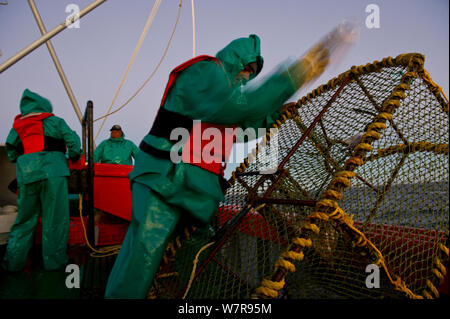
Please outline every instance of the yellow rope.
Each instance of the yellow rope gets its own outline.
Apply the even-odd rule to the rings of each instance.
[[[117,97],[133,64],[141,46],[144,40],[149,28],[152,23],[155,16],[160,6],[161,0],[156,0],[149,15],[143,30],[136,46],[133,52],[130,60],[117,90],[111,103],[106,113],[109,113]],[[105,116],[94,138],[95,141],[103,126],[106,120]]]
[[[282,258],[281,258],[275,263],[275,267],[278,268],[282,268],[289,272],[295,272],[295,268],[296,269],[294,264]]]
[[[278,291],[281,289],[285,286],[285,281],[284,279],[278,282],[269,280],[270,279],[263,279],[263,280],[260,287],[256,289],[256,293],[258,294],[262,294],[268,297],[276,298],[278,295]]]
[[[426,70],[423,70],[423,74],[422,76],[424,81],[428,84],[433,88],[432,92],[435,92],[441,94],[445,100],[447,104],[447,109],[448,107],[449,101],[447,97],[441,87],[434,82],[431,78],[429,74]],[[447,111],[448,113],[448,108]]]
[[[432,291],[436,298],[439,298],[439,293],[435,286],[433,285],[429,279],[427,279],[426,284],[431,291]]]
[[[310,247],[312,246],[312,242],[311,239],[298,238],[294,238],[292,241],[293,244],[303,247]]]
[[[318,211],[310,215],[310,218],[320,218],[326,220],[331,217],[333,219],[344,223],[354,232],[359,236],[355,244],[360,247],[368,245],[378,256],[377,264],[381,264],[385,270],[392,284],[399,290],[404,292],[411,298],[422,298],[422,296],[416,295],[406,287],[406,285],[399,276],[395,282],[391,277],[386,265],[382,254],[374,244],[361,232],[353,226],[353,219],[338,207],[336,200],[342,199],[342,194],[338,195],[341,184],[345,188],[350,186],[350,179],[356,175],[347,173],[352,171],[353,169],[336,174],[330,184],[329,188],[335,188],[330,193],[329,189],[325,192],[322,198],[315,206]],[[368,142],[372,139],[380,139],[381,135],[378,131],[385,130],[388,126],[381,121],[392,120],[392,112],[401,105],[401,100],[406,97],[405,90],[409,89],[410,78],[416,77],[416,73],[411,71],[414,67],[423,68],[423,56],[419,55],[413,55],[407,56],[403,55],[396,58],[396,63],[406,63],[409,71],[404,74],[400,84],[396,86],[393,92],[384,104],[380,113],[374,118],[374,122],[368,125],[367,130],[360,143],[355,147],[354,152],[357,155],[348,159],[344,167],[361,166],[364,162],[363,158],[363,153],[372,151],[372,147]],[[375,71],[389,64],[394,63],[393,59],[386,59],[379,63],[376,61],[371,66],[355,67],[349,71],[355,74],[369,71]],[[323,208],[328,209],[335,209],[325,218],[320,212]],[[302,99],[299,104],[304,103],[316,94],[314,91],[312,95],[308,95],[306,99]],[[348,77],[348,73],[340,75],[341,80]],[[338,83],[329,81],[330,86],[338,85]],[[423,147],[426,145],[419,145]],[[435,150],[440,148],[433,148]]]
[[[170,277],[177,276],[180,274],[177,272],[170,272],[172,273],[168,273],[158,274],[156,277],[156,279],[165,278]]]
[[[394,119],[393,118],[393,115],[390,113],[384,112],[379,113],[376,117],[376,119],[387,120],[385,121],[390,120]]]
[[[372,146],[369,144],[365,143],[361,143],[359,144],[355,147],[354,151],[357,152],[361,150],[367,151],[368,152],[372,151]]]
[[[411,298],[416,299],[422,299],[422,296],[414,294],[411,290],[407,288],[405,283],[398,276],[396,281],[393,280],[387,267],[384,258],[382,254],[378,249],[363,233],[353,226],[353,221],[351,217],[344,212],[341,208],[337,207],[334,212],[329,215],[331,216],[336,216],[340,220],[344,222],[350,229],[356,233],[359,237],[356,243],[357,246],[362,246],[369,245],[375,252],[378,256],[377,265],[381,265],[384,269],[391,283],[399,290],[403,292]]]
[[[200,254],[205,250],[214,244],[216,242],[210,242],[202,247],[197,253],[195,258],[193,262],[193,267],[189,281],[185,292],[182,298],[183,299],[185,299],[191,287],[192,283],[193,282],[197,266],[199,259]]]
[[[313,224],[308,221],[308,222],[305,223],[304,228],[307,229],[311,230],[312,231],[317,234],[321,231],[320,230],[318,226],[314,224]]]
[[[440,272],[445,276],[446,272],[446,268],[445,267],[439,259],[438,256],[437,258],[436,256],[434,261]]]
[[[423,297],[419,295],[414,294],[412,291],[407,288],[405,283],[401,280],[401,278],[397,276],[397,281],[396,279],[393,283],[397,290],[404,292],[409,298],[414,299],[423,299]],[[391,280],[392,280],[390,277],[388,278]]]
[[[264,295],[268,297],[275,298],[278,296],[278,291],[276,291],[276,290],[264,287],[260,286],[262,287],[259,287],[255,290],[256,294],[260,295]]]
[[[298,253],[293,251],[286,251],[281,254],[281,256],[284,258],[288,258],[294,260],[300,261],[303,260],[304,256],[303,252]]]
[[[352,157],[348,159],[345,164],[346,166],[350,164],[353,165],[360,166],[364,164],[363,160],[361,158],[357,157]]]
[[[374,130],[369,130],[371,131],[368,131],[363,135],[362,140],[363,141],[368,138],[372,138],[377,140],[381,138],[380,132],[379,134],[378,132]]]
[[[118,254],[120,250],[121,245],[114,245],[105,247],[98,249],[93,248],[89,242],[87,235],[86,229],[83,218],[82,213],[83,206],[82,205],[82,197],[80,193],[79,196],[79,208],[80,218],[82,225],[83,230],[86,244],[92,251],[91,256],[100,258],[102,257],[106,257]]]
[[[281,282],[272,281],[268,279],[263,279],[262,284],[262,286],[270,289],[279,290],[283,288],[285,284],[284,278]]]
[[[347,225],[357,236],[356,245],[370,247],[378,257],[377,264],[383,267],[390,281],[396,289],[405,293],[408,297],[416,299],[423,299],[422,296],[414,294],[398,276],[393,280],[385,263],[383,255],[373,243],[361,232],[353,226],[353,218],[340,209],[336,201],[342,200],[341,187],[350,187],[350,179],[355,176],[354,169],[366,163],[365,153],[372,151],[371,141],[381,139],[381,132],[387,128],[385,122],[393,119],[393,111],[401,106],[401,102],[406,96],[405,91],[410,90],[411,79],[421,75],[425,81],[432,83],[431,78],[427,78],[427,72],[423,70],[424,58],[422,54],[402,54],[394,58],[388,58],[358,67],[353,67],[349,70],[332,79],[326,84],[319,87],[297,101],[297,109],[315,97],[342,84],[344,80],[352,75],[360,75],[372,72],[379,72],[383,67],[406,66],[408,71],[403,75],[400,83],[394,89],[391,95],[383,104],[379,114],[375,116],[373,122],[368,125],[367,129],[360,142],[354,149],[354,156],[346,160],[344,171],[337,173],[330,183],[321,200],[316,204],[315,211],[309,215],[308,222],[301,228],[317,232],[321,230],[309,221],[313,219],[319,219],[327,221],[331,218]],[[435,145],[423,143],[413,143],[412,145],[396,146],[405,151],[407,146],[409,151],[417,151],[421,150],[432,151],[438,154],[448,154],[448,145]],[[270,285],[265,282],[256,290],[256,294],[275,297],[279,294],[275,290],[278,286]],[[281,258],[276,262],[276,266],[291,271],[296,269],[293,264]],[[311,239],[295,238],[291,243],[303,247],[312,246]],[[294,251],[286,251],[280,257],[292,259]],[[440,248],[448,257],[448,248],[440,244]],[[330,215],[321,211],[323,209],[334,209]],[[435,295],[434,287],[431,282],[427,284]],[[435,264],[441,270],[440,262]],[[378,150],[379,154],[383,154],[383,150]],[[265,137],[270,138],[269,131]],[[448,113],[448,98],[446,110]],[[431,296],[425,290],[424,294]],[[300,256],[303,260],[303,251]],[[278,122],[276,127],[281,126]],[[283,122],[286,117],[282,117]],[[369,158],[373,159],[374,155]]]
[[[182,4],[182,0],[180,0],[178,12],[175,24],[172,31],[171,35],[165,48],[162,56],[157,65],[153,71],[140,87],[137,90],[126,102],[119,107],[114,110],[115,111],[109,112],[109,111],[104,115],[94,120],[94,122],[95,122],[102,119],[107,117],[119,111],[125,107],[132,99],[138,95],[140,91],[144,88],[154,75],[159,68],[163,61],[166,55],[173,38],[180,17]]]
[[[339,200],[342,199],[343,195],[339,192],[332,190],[326,190],[324,194],[326,198],[331,198],[335,200]]]
[[[433,296],[432,296],[425,290],[424,289],[423,294],[425,297],[425,298],[430,299],[434,299]]]
[[[311,218],[320,219],[326,221],[330,218],[329,217],[328,214],[322,213],[324,212],[313,212],[313,214],[312,212],[308,218],[313,219]]]
[[[434,268],[433,270],[432,268],[432,273],[436,275],[437,278],[438,276],[438,278],[441,283],[444,279],[444,276],[438,269]]]
[[[365,162],[371,161],[379,158],[398,153],[404,153],[405,151],[414,152],[432,152],[436,154],[449,155],[449,144],[437,144],[423,141],[421,142],[415,142],[408,145],[402,144],[387,147],[383,149],[379,149],[376,154],[374,154],[364,159]]]
[[[438,249],[441,249],[448,258],[449,255],[449,248],[444,245],[441,242],[438,247],[440,248]]]

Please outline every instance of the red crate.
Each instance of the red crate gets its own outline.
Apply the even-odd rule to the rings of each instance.
[[[80,217],[70,217],[69,235],[68,244],[70,245],[85,244],[85,237]],[[36,227],[34,240],[35,244],[42,244],[42,222],[40,217],[38,223]],[[87,217],[84,217],[83,220],[86,228],[87,226]]]
[[[113,245],[118,245],[122,244],[124,238],[128,228],[129,223],[124,223],[122,224],[96,224],[96,227],[98,227],[98,237],[97,244],[98,246]]]
[[[132,171],[133,167],[132,165],[122,165],[97,163],[94,166],[94,207],[100,210],[119,217],[129,221],[131,220],[131,209],[132,205],[130,184],[128,174]]]
[[[120,245],[124,238],[128,228],[129,223],[125,222],[123,223],[106,224],[104,223],[96,223],[95,226],[98,232],[97,245],[101,246],[110,245]],[[69,236],[68,243],[70,245],[86,245],[86,241],[83,226],[80,217],[71,217],[70,220]],[[40,218],[37,225],[35,233],[34,243],[39,245],[42,244],[42,223]],[[83,218],[85,228],[87,233],[87,224],[88,216]],[[92,242],[91,245],[95,245]]]

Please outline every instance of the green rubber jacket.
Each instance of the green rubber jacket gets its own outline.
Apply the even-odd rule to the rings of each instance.
[[[261,81],[253,78],[262,70],[263,62],[260,52],[260,38],[253,34],[248,37],[235,39],[215,55],[222,62],[219,64],[213,61],[199,61],[181,72],[167,96],[164,106],[167,110],[173,111],[203,122],[227,125],[237,125],[243,129],[252,128],[268,128],[281,116],[280,108],[298,89],[301,82],[291,77],[299,74],[290,74],[289,70],[292,64],[281,65]],[[219,182],[218,176],[197,166],[181,162],[176,164],[168,160],[155,157],[141,151],[137,155],[134,169],[130,174],[131,183],[138,182],[146,185],[163,198],[166,203],[173,205],[188,213],[202,224],[208,224],[224,197]],[[157,149],[169,151],[175,142],[149,134],[144,137],[144,141]],[[258,66],[257,74],[252,74],[248,82],[244,80],[235,82],[236,75],[252,62],[256,62]]]
[[[62,152],[54,151],[45,151],[20,155],[16,149],[21,140],[13,127],[10,131],[5,144],[7,155],[10,161],[16,164],[16,170],[18,185],[27,184],[47,179],[53,177],[69,176],[70,174],[66,157]],[[80,139],[76,132],[70,129],[64,120],[56,116],[52,116],[43,120],[43,127],[44,135],[64,140],[67,146],[69,159],[78,160],[82,153]],[[50,101],[36,93],[25,88],[20,103],[20,110],[22,116],[32,113],[52,113],[53,109]]]
[[[114,164],[133,165],[132,158],[136,158],[139,148],[131,141],[126,139],[124,134],[119,138],[110,138],[100,143],[94,152],[94,163],[105,163]]]

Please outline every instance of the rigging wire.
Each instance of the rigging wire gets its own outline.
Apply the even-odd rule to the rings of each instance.
[[[106,114],[94,120],[94,122],[95,122],[102,119],[107,117],[119,111],[125,107],[133,98],[137,96],[140,92],[146,85],[154,75],[159,68],[167,53],[171,43],[178,24],[181,12],[182,4],[183,0],[180,0],[178,12],[175,24],[173,28],[172,32],[161,58],[157,65],[153,71],[140,87],[138,89],[125,103],[113,111]]]
[[[192,19],[193,37],[193,57],[195,57],[196,53],[196,48],[195,31],[195,21],[194,4],[194,0],[191,0],[192,14]]]
[[[124,75],[112,101],[107,111],[109,113],[118,95],[120,90],[123,85],[131,67],[133,64],[139,50],[147,33],[149,28],[152,23],[155,16],[158,10],[162,0],[155,0],[155,2],[150,13],[146,23],[140,37],[138,42],[135,48]],[[106,116],[102,122],[94,138],[95,141],[101,131],[106,120]]]

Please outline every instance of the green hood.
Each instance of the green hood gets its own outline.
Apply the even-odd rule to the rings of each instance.
[[[22,96],[20,103],[20,109],[22,116],[24,116],[30,113],[37,113],[41,112],[48,113],[52,113],[53,109],[50,101],[36,93],[33,92],[27,89],[25,89]]]
[[[252,34],[247,38],[239,38],[234,40],[216,54],[216,57],[221,60],[228,75],[231,80],[235,78],[238,73],[244,69],[247,64],[254,62],[256,62],[258,66],[257,72],[251,75],[250,79],[252,79],[259,74],[263,66],[263,58],[260,54],[260,39],[256,34]]]

